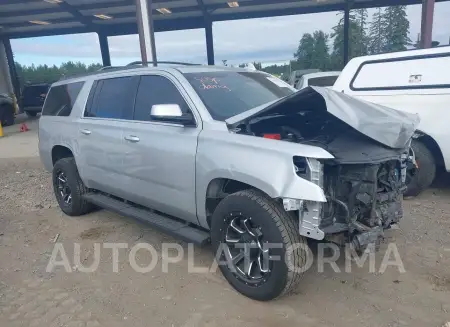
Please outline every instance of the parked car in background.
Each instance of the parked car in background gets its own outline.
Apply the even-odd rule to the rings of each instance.
[[[86,215],[95,205],[148,222],[153,226],[188,241],[203,244],[210,241],[223,275],[235,289],[253,299],[269,301],[294,289],[308,260],[306,239],[332,240],[340,244],[351,243],[355,250],[364,251],[369,244],[377,243],[383,238],[383,231],[402,218],[402,201],[410,141],[418,121],[417,116],[363,102],[327,88],[311,87],[298,91],[279,79],[263,72],[212,66],[183,66],[165,67],[161,64],[157,67],[129,67],[125,69],[112,69],[85,76],[60,81],[53,84],[46,99],[39,127],[39,148],[41,159],[46,169],[52,172],[54,193],[62,211],[71,216]]]
[[[417,195],[431,185],[439,168],[445,171],[450,171],[450,118],[449,114],[450,104],[450,47],[441,47],[428,49],[408,51],[355,58],[348,63],[334,85],[333,89],[371,102],[407,112],[420,114],[421,121],[412,144],[412,148],[416,163],[408,172],[407,190],[406,194],[412,196]]]
[[[339,71],[330,71],[326,72],[311,73],[303,75],[298,82],[296,88],[300,90],[309,86],[329,87],[333,86],[341,72]]]
[[[289,80],[288,82],[292,87],[297,88],[298,84],[300,80],[303,75],[313,73],[319,72],[322,70],[318,69],[305,69],[303,70],[297,70],[292,72],[289,78]]]
[[[0,121],[2,126],[9,126],[14,124],[15,118],[15,113],[14,102],[10,95],[6,94],[0,94]]]
[[[22,95],[20,100],[20,104],[21,111],[26,113],[29,116],[33,117],[42,111],[42,107],[43,107],[46,96],[51,85],[46,83],[42,83],[40,84],[33,84],[25,85],[22,91]]]

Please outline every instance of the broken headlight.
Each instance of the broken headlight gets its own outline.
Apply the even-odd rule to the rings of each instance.
[[[315,184],[322,188],[323,188],[323,164],[316,159],[312,158],[298,157],[296,155],[293,159],[294,167],[295,171],[298,176],[310,181]]]

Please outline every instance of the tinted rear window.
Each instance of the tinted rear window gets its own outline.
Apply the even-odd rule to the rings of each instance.
[[[72,110],[74,104],[85,82],[78,82],[52,87],[49,92],[43,109],[42,115],[57,116],[69,116]]]
[[[129,77],[123,77],[100,80],[94,85],[91,91],[84,116],[87,117],[106,118],[119,119],[132,119],[135,98],[140,76],[131,76]]]
[[[239,72],[219,71],[217,72],[191,73],[184,73],[185,76],[201,98],[214,120],[226,120],[226,119],[266,103],[271,102],[297,91],[281,80],[272,76],[256,72]]]
[[[333,86],[336,81],[338,77],[339,76],[327,76],[323,77],[320,77],[308,79],[308,85],[311,86],[319,86],[324,87],[329,86]]]

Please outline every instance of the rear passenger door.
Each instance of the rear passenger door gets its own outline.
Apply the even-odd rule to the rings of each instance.
[[[123,130],[126,146],[126,153],[124,157],[124,173],[126,177],[125,185],[128,192],[128,199],[134,202],[189,221],[197,223],[195,192],[195,160],[197,145],[197,139],[201,129],[201,122],[198,115],[192,111],[193,105],[184,90],[175,79],[171,80],[171,75],[162,73],[158,75],[146,75],[141,77],[134,109],[133,122],[126,124]],[[186,127],[175,122],[166,122],[152,121],[150,114],[152,106],[158,104],[178,104],[184,113],[191,112],[196,119],[196,127]]]
[[[126,76],[99,80],[95,82],[89,96],[84,113],[79,125],[80,162],[78,164],[82,178],[88,187],[93,188],[121,197],[126,197],[126,192],[123,186],[124,179],[123,170],[123,157],[125,153],[125,147],[123,137],[123,128],[126,121],[132,119],[134,103],[139,80],[139,76]]]

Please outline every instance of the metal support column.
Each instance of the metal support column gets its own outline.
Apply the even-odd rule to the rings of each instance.
[[[152,61],[154,66],[157,66],[157,61],[155,39],[154,29],[153,25],[152,4],[152,0],[136,0],[136,8],[139,36],[142,64],[147,65],[149,61]],[[152,56],[149,59],[148,56]]]
[[[20,99],[21,94],[21,90],[20,83],[15,64],[12,50],[10,40],[6,38],[4,39],[3,40],[3,44],[5,49],[6,57],[8,62],[9,70],[9,74],[10,74],[13,87],[14,93],[17,99]]]
[[[99,42],[100,46],[101,53],[103,66],[105,67],[107,66],[111,66],[111,61],[109,48],[108,39],[106,35],[101,33],[98,33]]]
[[[423,0],[422,5],[422,9],[421,32],[421,48],[431,48],[432,44],[432,37],[433,21],[435,2],[435,0]]]
[[[213,65],[215,64],[214,51],[213,34],[212,25],[212,21],[206,18],[205,23],[205,31],[206,41],[207,55],[208,65]]]
[[[344,47],[343,51],[344,61],[344,65],[348,64],[349,58],[349,49],[350,29],[350,4],[348,0],[344,12]]]

